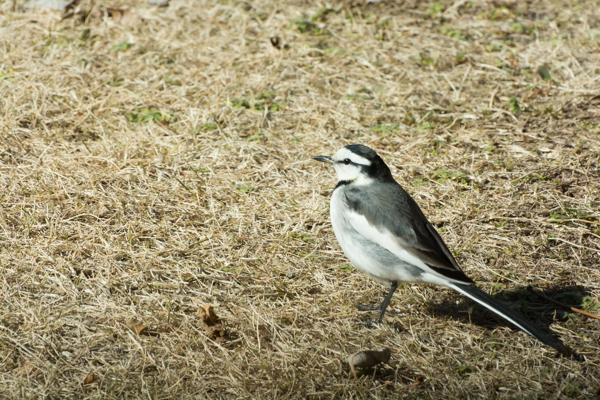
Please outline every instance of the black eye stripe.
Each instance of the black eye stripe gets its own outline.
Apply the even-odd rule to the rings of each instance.
[[[354,161],[349,158],[346,158],[342,159],[334,160],[335,163],[349,165],[351,164],[356,166],[363,167],[368,167],[371,165],[369,164],[364,164]]]

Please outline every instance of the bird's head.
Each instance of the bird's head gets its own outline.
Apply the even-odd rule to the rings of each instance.
[[[354,144],[343,147],[332,156],[323,156],[313,157],[314,160],[333,164],[340,182],[362,185],[367,184],[377,180],[382,181],[393,180],[391,173],[388,167],[378,154],[373,150],[366,146],[358,144]]]

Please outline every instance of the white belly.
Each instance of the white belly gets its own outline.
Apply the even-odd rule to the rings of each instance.
[[[348,210],[343,198],[343,186],[334,190],[330,204],[330,213],[333,229],[337,239],[345,254],[355,266],[359,270],[375,280],[388,285],[392,282],[423,282],[423,271],[419,268],[400,259],[378,244],[367,239],[356,230],[344,216]]]

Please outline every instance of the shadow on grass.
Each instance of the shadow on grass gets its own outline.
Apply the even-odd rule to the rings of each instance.
[[[485,327],[512,326],[516,329],[513,325],[475,302],[455,292],[448,291],[442,294],[434,301],[428,302],[428,311],[437,318],[448,318]],[[549,326],[556,320],[565,320],[575,313],[541,299],[523,288],[511,290],[503,290],[493,295],[514,310],[521,313],[537,326],[543,327],[547,332]],[[568,306],[583,309],[591,308],[593,309],[600,308],[600,304],[590,304],[590,290],[580,286],[563,286],[557,285],[549,288],[537,289],[538,292],[542,292],[547,296]]]

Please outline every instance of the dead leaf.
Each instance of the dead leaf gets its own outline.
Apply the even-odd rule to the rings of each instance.
[[[413,383],[411,383],[408,387],[412,389],[417,387],[418,386],[423,383],[424,379],[424,377],[420,376],[418,376]]]
[[[131,328],[136,334],[140,335],[146,332],[148,328],[148,326],[144,325],[137,325]]]
[[[141,324],[139,321],[134,319],[135,320],[132,320],[127,323],[127,327],[137,334],[140,335],[147,334],[148,326],[146,325]]]
[[[198,309],[198,313],[202,321],[204,329],[206,330],[210,338],[218,343],[220,343],[225,340],[227,336],[225,330],[219,322],[219,318],[214,311],[211,305],[208,304]]]
[[[98,378],[94,373],[90,372],[86,377],[83,382],[84,385],[92,384],[93,383],[99,380],[98,379]]]
[[[129,9],[123,9],[107,8],[106,12],[114,21],[116,23],[127,26],[134,26],[139,25],[142,21],[141,17],[139,17],[136,13]]]
[[[211,338],[213,340],[219,343],[223,342],[226,338],[226,333],[221,326],[222,325],[218,325],[214,327],[211,327],[208,331]]]
[[[218,323],[219,322],[219,318],[218,317],[214,311],[213,307],[209,304],[208,304],[203,307],[198,308],[198,314],[199,314],[201,318],[203,323],[207,324],[208,326],[212,326]]]
[[[376,366],[381,363],[387,363],[391,357],[391,353],[390,349],[385,347],[376,351],[374,350],[368,350],[360,351],[349,356],[347,360],[348,364],[349,364],[355,379],[357,377],[356,373],[356,369],[362,369],[371,368]]]

